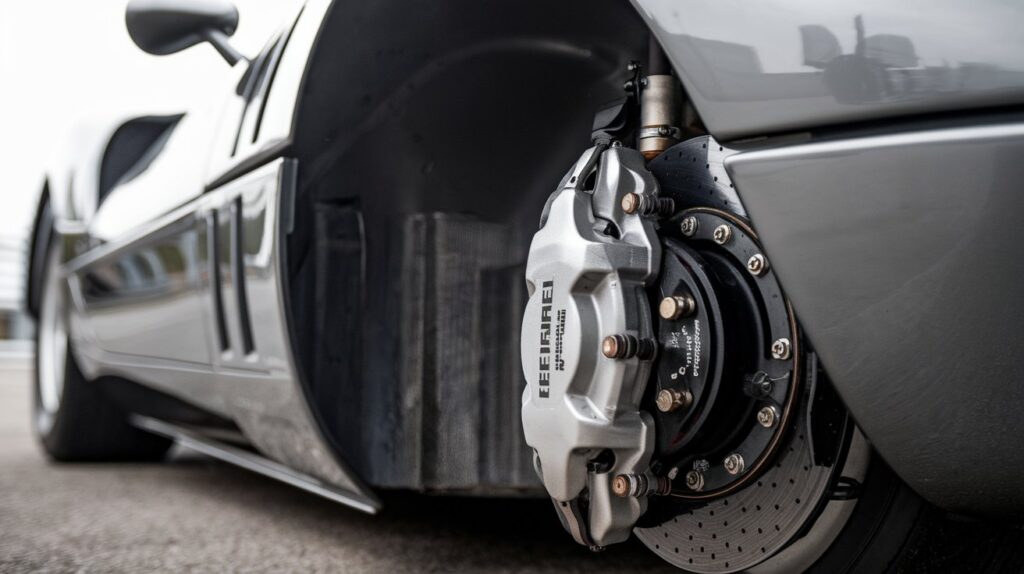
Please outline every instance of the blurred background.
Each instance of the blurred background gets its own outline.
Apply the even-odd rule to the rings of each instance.
[[[222,81],[227,65],[206,43],[169,58],[148,55],[133,45],[124,26],[125,0],[37,0],[27,1],[7,0],[0,3],[0,169],[4,183],[0,190],[0,356],[23,356],[31,351],[32,325],[21,309],[28,229],[38,201],[44,166],[77,118],[102,115],[110,111],[178,110]],[[245,55],[255,55],[287,14],[300,2],[296,0],[235,0],[240,13],[239,27],[231,43]]]

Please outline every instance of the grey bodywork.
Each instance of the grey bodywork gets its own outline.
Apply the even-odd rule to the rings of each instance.
[[[505,355],[517,353],[522,292],[506,293],[508,280],[520,280],[529,234],[551,185],[584,147],[592,108],[620,85],[627,52],[641,58],[645,23],[661,41],[709,133],[739,150],[726,164],[801,321],[867,436],[902,478],[939,505],[966,511],[1018,511],[1024,494],[1011,486],[1024,456],[1004,463],[1021,402],[1012,319],[1019,311],[1012,179],[1021,144],[1014,127],[924,132],[895,137],[852,133],[847,122],[872,122],[878,133],[930,113],[935,125],[979,123],[964,112],[1024,102],[1024,37],[1017,33],[1022,7],[994,1],[939,6],[862,0],[838,8],[824,3],[778,0],[757,4],[636,0],[638,19],[616,4],[579,6],[576,12],[607,11],[626,35],[609,42],[615,28],[601,19],[577,17],[566,42],[555,23],[509,22],[509,34],[490,43],[484,32],[450,55],[443,50],[489,19],[476,2],[381,7],[313,0],[281,32],[291,38],[268,56],[277,72],[247,100],[234,93],[246,66],[234,66],[211,112],[190,108],[147,171],[118,185],[100,206],[95,179],[109,135],[131,117],[106,119],[48,173],[56,233],[88,248],[69,263],[77,303],[73,331],[88,375],[123,375],[232,419],[266,455],[376,503],[358,476],[375,485],[502,492],[535,489],[514,410],[522,380]],[[301,320],[289,314],[286,237],[298,220],[290,210],[308,185],[340,175],[372,189],[393,208],[394,225],[366,228],[351,196],[330,196],[356,235],[366,248],[354,252],[350,269],[359,271],[385,232],[402,231],[395,243],[407,253],[436,250],[399,273],[419,298],[384,298],[388,283],[359,282],[351,307],[385,311],[359,319],[366,360],[328,382],[361,396],[343,415],[373,414],[338,427],[368,429],[365,434],[331,431],[323,419],[324,398],[303,385],[302,347],[289,329]],[[479,62],[539,67],[538,84],[504,108],[459,101],[438,88],[449,71],[489,73]],[[479,148],[484,137],[504,163],[459,161]],[[107,273],[121,290],[85,292],[86,283]],[[438,175],[473,182],[473,194],[457,196]],[[241,283],[250,309],[250,341],[237,311]],[[458,313],[464,307],[502,310],[501,322]],[[252,249],[230,246],[238,228],[262,241]],[[214,293],[219,289],[229,345],[222,344]],[[585,85],[574,102],[552,77]],[[446,118],[454,108],[463,122],[432,123],[421,107]],[[487,430],[480,438],[455,435],[467,421]],[[549,129],[519,134],[513,125],[532,119]],[[500,186],[521,172],[537,175],[514,190]],[[440,306],[454,314],[443,326],[427,323]],[[433,150],[460,150],[438,158],[421,139],[439,137]],[[398,34],[393,23],[436,29]],[[444,295],[447,288],[470,294],[471,304]],[[303,164],[320,146],[336,154]],[[397,316],[407,333],[382,332]],[[466,81],[457,94],[490,92]],[[481,253],[458,251],[475,240]],[[537,35],[523,36],[520,28],[537,25]],[[323,51],[319,77],[311,60]],[[450,402],[450,390],[473,392]],[[460,337],[452,352],[443,337]],[[478,220],[453,213],[477,210]],[[499,164],[511,175],[494,179]],[[826,128],[833,141],[818,142]]]
[[[861,428],[893,469],[924,497],[956,511],[1020,516],[1024,509],[1019,478],[1024,475],[1024,443],[1017,438],[1024,419],[1024,343],[1020,333],[1024,311],[1024,267],[1019,216],[1024,206],[1019,184],[1024,178],[1024,124],[1001,120],[995,125],[914,130],[897,134],[859,137],[738,154],[725,162],[764,241],[768,255],[826,369]]]
[[[1024,15],[1024,4],[997,0],[947,2],[868,0],[821,2],[810,0],[774,0],[752,3],[739,0],[684,2],[677,0],[633,0],[668,54],[699,114],[713,136],[723,141],[861,122],[940,112],[952,112],[1019,104],[1024,98],[1024,36],[1018,30]]]

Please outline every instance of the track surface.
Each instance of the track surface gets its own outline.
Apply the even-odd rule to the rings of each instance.
[[[675,572],[634,541],[595,555],[575,545],[560,527],[549,502],[534,500],[455,499],[404,494],[384,494],[385,512],[373,518],[262,477],[198,455],[181,452],[164,464],[64,465],[48,463],[37,446],[29,426],[30,372],[25,361],[0,360],[0,572],[127,572],[160,571],[189,572],[438,572]]]

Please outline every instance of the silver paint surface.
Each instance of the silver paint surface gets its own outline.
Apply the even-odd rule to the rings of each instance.
[[[952,111],[1018,104],[1024,101],[1024,35],[1019,32],[1024,17],[1024,3],[994,0],[952,2],[863,0],[839,3],[810,0],[720,1],[632,0],[668,54],[689,95],[711,134],[721,141],[916,114]]]
[[[294,163],[278,159],[183,207],[184,217],[170,216],[138,231],[140,238],[129,238],[125,244],[111,244],[70,264],[78,304],[72,318],[80,327],[75,342],[84,369],[90,377],[111,374],[142,382],[233,420],[263,454],[281,463],[374,502],[376,498],[335,455],[306,401],[288,338],[279,257],[280,202],[283,186],[294,186]],[[254,351],[245,354],[238,344],[241,318],[234,293],[238,278],[231,276],[231,267],[220,267],[230,346],[222,350],[214,334],[213,289],[208,258],[219,256],[206,251],[206,214],[216,209],[230,227],[236,198],[241,198],[242,254],[254,337]],[[103,276],[119,289],[108,289],[97,296],[95,282]]]
[[[791,146],[736,154],[725,163],[760,233],[770,260],[825,368],[857,422],[895,472],[922,496],[948,510],[1006,516],[1024,516],[1019,477],[1024,475],[1024,442],[1012,438],[1020,427],[1024,400],[1024,347],[1019,322],[1024,313],[1024,257],[1021,253],[1020,213],[1024,212],[1020,183],[1024,178],[1024,122],[983,126],[926,130]]]

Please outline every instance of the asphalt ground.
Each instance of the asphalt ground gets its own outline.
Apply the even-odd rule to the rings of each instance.
[[[506,500],[436,497],[407,493],[382,493],[385,510],[378,516],[368,516],[288,486],[200,455],[176,450],[167,462],[150,464],[56,464],[45,459],[30,428],[30,373],[28,360],[0,359],[0,572],[350,572],[354,573],[453,572],[625,572],[677,572],[654,557],[635,540],[596,554],[576,545],[559,525],[550,503],[542,500]]]

